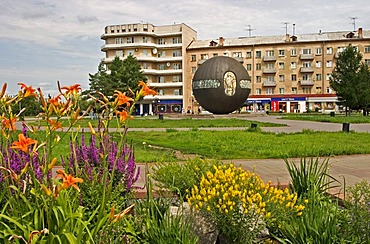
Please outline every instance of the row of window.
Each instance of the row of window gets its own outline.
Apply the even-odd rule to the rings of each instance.
[[[137,39],[139,38],[131,37],[127,37],[126,39],[126,43],[131,44],[129,43],[134,43],[138,42],[140,43],[140,41]],[[157,40],[157,44],[159,45],[163,45],[168,44],[168,39],[162,38],[158,38]],[[181,37],[173,37],[172,40],[172,44],[181,44],[182,42]],[[123,44],[123,38],[119,37],[115,38],[115,44]],[[144,37],[146,36],[142,37],[141,42],[142,43],[147,43],[148,41],[148,37]]]
[[[135,51],[138,51],[138,49],[126,49],[125,52],[127,56],[136,54],[135,53]],[[141,55],[144,57],[148,57],[148,56],[152,57],[153,56],[148,54],[150,54],[150,50],[146,49],[143,49]],[[181,51],[179,50],[176,50],[172,51],[172,57],[181,57]],[[158,51],[157,56],[158,57],[166,57],[166,51]],[[123,50],[119,50],[117,51],[116,52],[116,56],[120,57],[124,57],[124,55]]]
[[[175,82],[173,83],[181,82],[181,76],[172,76],[172,80],[169,82]],[[165,83],[166,81],[166,77],[164,76],[159,76],[158,78],[157,76],[158,83]],[[168,78],[167,79],[168,81]]]
[[[303,74],[302,76],[302,80],[305,81],[313,81],[313,76],[310,74]],[[275,76],[269,75],[268,75],[265,77],[267,82],[275,82]],[[291,81],[297,81],[297,74],[291,74],[290,82]],[[321,81],[322,79],[322,74],[316,74],[315,76],[316,80],[315,78],[316,81]],[[284,82],[285,80],[285,75],[279,75],[279,82]],[[262,80],[262,76],[256,76],[256,80],[255,78],[256,83],[260,83]],[[329,81],[331,77],[331,74],[326,74],[326,80]]]
[[[164,95],[176,95],[180,96],[178,95],[183,95],[182,93],[182,89],[174,89],[172,94],[166,94],[165,91],[166,90],[160,89],[159,89],[155,92],[157,92],[157,94],[162,96]]]
[[[303,61],[301,67],[308,68],[312,67],[312,62],[308,61]],[[275,64],[273,63],[266,63],[265,66],[266,69],[273,69],[275,68]],[[333,62],[332,60],[328,60],[327,62],[326,60],[326,67],[328,68],[332,68],[333,66]],[[285,68],[285,63],[283,62],[279,62],[278,65],[279,70],[284,70]],[[292,69],[296,69],[297,67],[297,62],[291,62],[290,64],[290,68]],[[322,61],[316,61],[315,66],[317,68],[321,68]],[[256,70],[260,70],[262,69],[262,65],[261,63],[257,63],[256,66]],[[252,69],[252,64],[246,64],[246,69],[249,71],[253,70]]]
[[[272,87],[274,88],[269,87],[264,89],[264,93],[267,95],[271,95],[275,94],[275,92],[276,88]],[[310,87],[303,87],[302,89],[302,93],[305,94],[312,94],[312,88]],[[297,94],[298,92],[298,88],[296,87],[292,87],[291,90],[291,94]],[[262,88],[256,88],[255,93],[257,95],[262,95]],[[279,95],[280,94],[285,94],[286,91],[285,88],[278,88]],[[327,87],[326,89],[326,93],[329,94],[333,93],[333,91],[331,87]],[[321,94],[322,92],[322,88],[320,87],[316,87],[316,94]]]
[[[313,55],[312,49],[310,48],[304,48],[300,50],[300,54],[307,55]],[[275,51],[273,50],[268,50],[264,53],[266,57],[275,57]],[[233,58],[243,58],[243,53],[241,52],[233,52],[232,55]],[[333,48],[331,47],[327,47],[326,50],[326,54],[328,55],[332,55],[333,53]],[[281,49],[277,51],[279,57],[285,56],[285,52],[286,50]],[[315,55],[322,55],[322,48],[316,48],[315,51]],[[290,56],[297,56],[297,49],[291,49],[290,52]],[[201,54],[200,56],[201,60],[204,60],[209,58],[209,54]],[[255,56],[257,58],[262,58],[262,51],[256,51]],[[246,58],[252,58],[252,53],[251,51],[247,51],[245,57]],[[365,46],[364,51],[366,53],[370,53],[370,46]],[[338,52],[342,52],[346,47],[338,47]],[[191,57],[191,61],[196,61],[196,55],[192,55]],[[226,52],[225,51],[224,56],[230,56],[230,52]],[[213,56],[218,56],[218,54],[214,52]]]

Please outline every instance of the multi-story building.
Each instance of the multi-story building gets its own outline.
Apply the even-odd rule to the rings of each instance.
[[[137,109],[137,114],[151,114],[156,112],[167,113],[181,113],[183,105],[183,99],[185,90],[189,91],[184,82],[185,78],[186,66],[185,60],[186,48],[197,36],[196,31],[184,24],[177,24],[162,26],[155,26],[151,24],[138,23],[136,24],[127,24],[107,26],[104,33],[100,38],[106,41],[101,50],[105,53],[105,57],[102,61],[106,64],[110,63],[117,56],[123,59],[130,55],[135,56],[143,70],[143,74],[147,77],[147,81],[150,86],[156,89],[159,95],[146,97],[140,103]]]
[[[199,105],[192,94],[192,78],[198,66],[211,57],[224,55],[235,58],[244,65],[251,77],[252,90],[245,107],[249,111],[264,111],[303,112],[308,110],[331,111],[337,111],[341,108],[337,104],[338,99],[329,82],[330,76],[334,69],[336,60],[341,52],[349,45],[355,46],[363,55],[364,61],[370,65],[370,31],[364,31],[360,27],[358,31],[348,32],[321,32],[313,34],[231,38],[221,38],[214,40],[196,40],[197,32],[185,24],[178,24],[163,26],[157,26],[142,23],[138,24],[114,25],[105,27],[105,33],[100,37],[106,42],[102,49],[107,55],[103,60],[107,65],[116,55],[123,59],[130,54],[137,58],[151,87],[157,90],[159,95],[146,97],[139,107],[137,113],[141,114],[158,112],[163,113],[179,113],[185,109],[197,110]]]
[[[222,55],[235,58],[244,65],[251,77],[252,88],[251,93],[246,103],[246,109],[253,111],[264,111],[303,112],[308,110],[331,111],[339,110],[335,93],[330,86],[329,80],[340,52],[344,50],[350,44],[356,47],[363,55],[364,61],[370,64],[370,31],[363,31],[361,28],[353,32],[337,32],[295,35],[231,38],[226,39],[221,37],[217,40],[194,40],[187,49],[188,62],[193,76],[198,66],[211,57]],[[193,107],[198,105],[192,103],[193,97],[184,97],[184,105]],[[185,81],[190,82],[191,78]]]

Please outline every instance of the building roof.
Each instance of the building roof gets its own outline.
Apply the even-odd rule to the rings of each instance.
[[[350,41],[351,40],[361,39],[361,40],[370,38],[370,30],[364,30],[349,32],[340,31],[342,32],[326,32],[310,34],[298,34],[293,36],[298,40],[292,42],[292,35],[286,34],[288,35],[266,36],[240,37],[236,38],[224,38],[220,37],[220,39],[195,40],[189,45],[187,49],[198,49],[212,47],[217,47],[248,46],[270,44],[300,43],[305,42],[321,42],[325,41],[346,40]],[[219,44],[217,45],[210,45],[211,42],[215,42]],[[359,31],[362,36],[362,38],[359,38]],[[219,45],[222,41],[223,45]]]

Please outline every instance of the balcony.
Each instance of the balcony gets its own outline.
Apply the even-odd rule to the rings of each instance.
[[[264,56],[263,59],[264,62],[269,62],[276,61],[277,60],[276,56]]]
[[[301,73],[313,73],[314,71],[313,67],[301,67],[300,70]]]
[[[168,82],[160,83],[154,82],[150,82],[149,85],[151,87],[159,88],[168,87],[182,87],[183,85],[183,83],[181,82]]]
[[[267,81],[267,80],[263,82],[263,86],[266,87],[275,87],[276,85],[276,81]]]
[[[178,74],[182,74],[182,71],[184,70],[180,69],[175,70],[173,69],[162,70],[152,69],[143,69],[143,74],[146,75],[163,75]]]
[[[314,81],[312,80],[301,80],[300,83],[301,86],[313,86],[314,85]]]
[[[310,60],[314,59],[314,55],[312,54],[301,54],[300,57],[301,60]]]
[[[235,60],[241,63],[243,63],[243,58],[241,57],[234,57]]]
[[[263,73],[266,74],[275,74],[276,73],[276,69],[274,68],[263,68]]]

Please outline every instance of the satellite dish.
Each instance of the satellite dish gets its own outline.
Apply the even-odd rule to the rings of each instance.
[[[166,64],[168,68],[169,66],[170,68],[170,62],[169,62]]]
[[[153,54],[157,54],[157,49],[155,47],[152,51]]]

